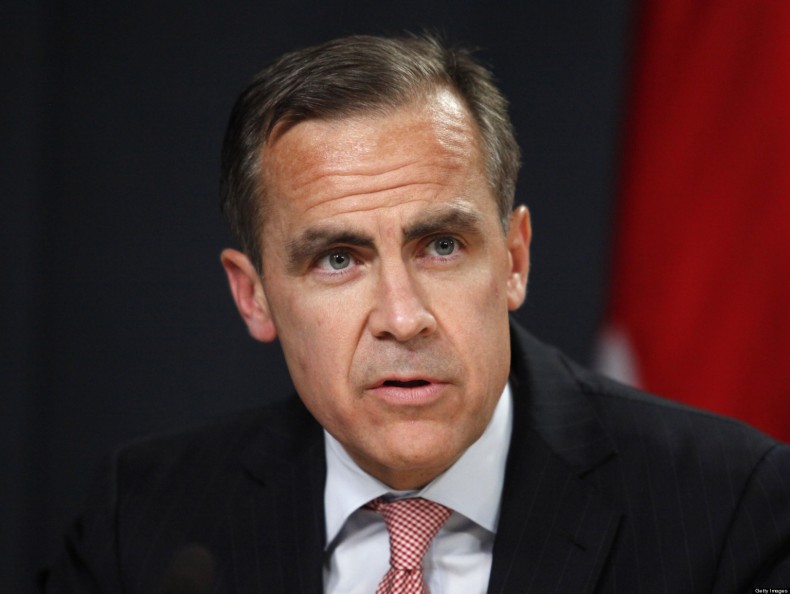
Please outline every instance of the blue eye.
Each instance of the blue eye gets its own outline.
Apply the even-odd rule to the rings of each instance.
[[[438,255],[442,256],[446,256],[451,254],[455,251],[456,245],[455,240],[450,237],[441,237],[436,239],[432,242],[435,251]]]
[[[350,255],[346,252],[335,252],[327,255],[327,259],[330,267],[335,270],[341,270],[347,268],[349,265],[351,260]]]

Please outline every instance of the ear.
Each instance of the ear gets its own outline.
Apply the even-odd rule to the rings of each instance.
[[[526,289],[530,265],[529,259],[530,253],[531,229],[531,223],[529,211],[525,206],[519,206],[512,213],[506,240],[510,266],[507,284],[508,307],[512,312],[522,305],[526,297]]]
[[[249,332],[252,337],[262,342],[272,342],[277,335],[262,282],[261,278],[246,255],[234,249],[225,249],[221,254],[221,263],[226,273],[233,298],[240,314],[247,326]]]

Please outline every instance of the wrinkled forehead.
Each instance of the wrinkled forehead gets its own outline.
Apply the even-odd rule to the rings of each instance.
[[[449,164],[485,170],[478,127],[466,106],[452,90],[441,88],[420,99],[397,107],[371,111],[363,111],[340,117],[307,119],[295,124],[284,124],[275,130],[258,155],[262,194],[269,199],[275,199],[285,186],[296,186],[310,182],[312,178],[352,172],[362,175],[375,173],[382,160],[399,161],[405,166],[421,161],[427,166],[443,158]]]

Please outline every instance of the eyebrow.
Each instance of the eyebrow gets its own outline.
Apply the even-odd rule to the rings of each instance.
[[[469,233],[482,234],[482,216],[475,211],[455,206],[434,214],[429,212],[423,215],[421,220],[416,221],[404,229],[404,244],[420,238],[444,232]]]
[[[319,226],[308,229],[286,244],[287,269],[293,274],[318,254],[340,245],[374,249],[375,242],[372,236],[364,232],[329,226]],[[420,219],[408,225],[403,231],[403,242],[407,243],[428,236],[445,232],[476,234],[482,234],[482,216],[475,211],[456,206],[438,212],[430,211],[422,214]]]

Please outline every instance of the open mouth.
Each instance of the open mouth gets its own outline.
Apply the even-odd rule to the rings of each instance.
[[[383,385],[386,386],[402,388],[414,388],[427,385],[431,382],[420,379],[416,380],[403,381],[393,380],[388,380],[384,381]]]
[[[401,378],[384,379],[372,387],[372,396],[385,406],[396,407],[426,407],[442,400],[446,385],[443,381],[430,378],[411,379],[401,376]]]

